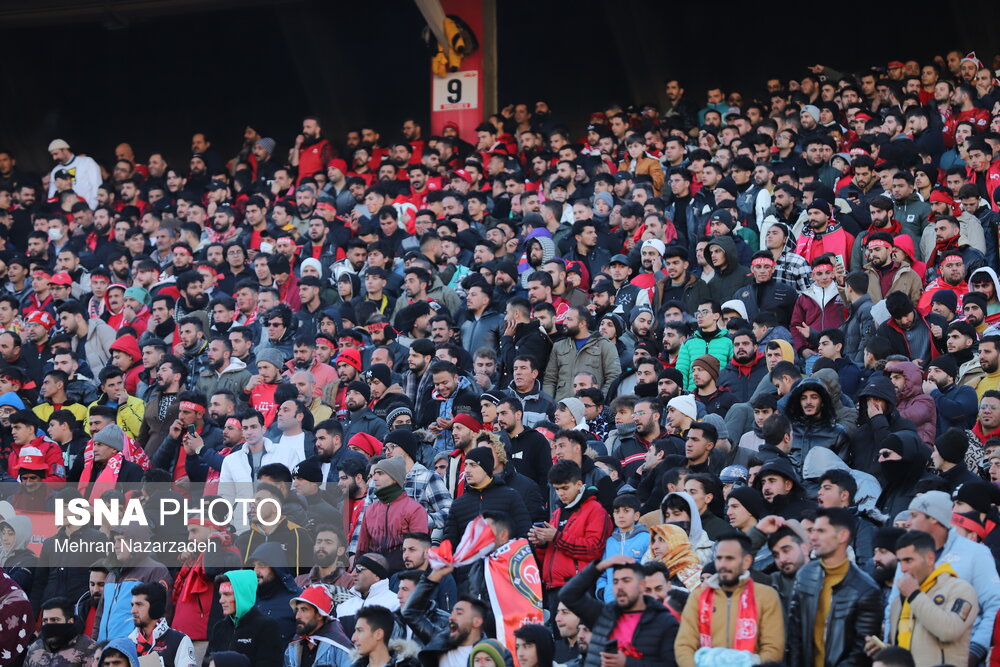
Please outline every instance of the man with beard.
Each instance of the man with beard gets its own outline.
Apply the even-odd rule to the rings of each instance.
[[[328,364],[320,362],[316,354],[317,344],[314,338],[303,335],[295,338],[293,350],[293,358],[285,364],[284,376],[289,377],[297,371],[306,371],[312,374],[315,382],[311,398],[316,397],[321,397],[326,386],[337,381],[340,376],[339,372]],[[356,373],[345,381],[349,382],[357,377]]]
[[[344,442],[349,442],[353,436],[359,433],[367,433],[383,442],[388,434],[388,427],[385,421],[376,417],[374,412],[367,406],[372,396],[368,384],[360,380],[354,380],[347,383],[344,404],[348,414],[348,423],[345,424],[343,438]]]
[[[769,586],[752,581],[748,575],[754,554],[750,538],[741,533],[731,532],[720,537],[716,544],[714,559],[716,573],[705,582],[704,586],[689,597],[685,606],[675,645],[677,665],[694,667],[694,652],[704,646],[719,648],[738,648],[758,656],[763,663],[769,660],[779,661],[783,658],[785,641],[781,605],[777,592]],[[741,600],[737,612],[733,611],[732,600]],[[733,618],[733,613],[738,613],[739,619]]]
[[[525,428],[522,403],[516,398],[508,395],[502,399],[497,408],[497,423],[509,436],[511,443],[511,453],[510,460],[517,472],[534,480],[545,493],[548,489],[547,475],[552,463],[549,444],[545,437],[535,429]]]
[[[705,406],[706,412],[724,417],[728,411],[735,403],[739,402],[735,394],[727,388],[716,385],[720,375],[718,359],[710,354],[706,354],[694,360],[691,366],[691,376],[695,389],[694,394],[696,399]],[[752,344],[751,351],[755,352],[755,340]],[[752,342],[752,334],[745,334],[744,338],[749,335]],[[761,360],[755,356],[758,366]]]
[[[144,448],[149,456],[153,456],[167,434],[167,426],[177,418],[178,409],[175,404],[178,394],[185,389],[188,370],[183,361],[174,355],[165,355],[157,366],[153,391],[147,403],[137,440]]]
[[[922,282],[918,274],[908,265],[901,265],[893,260],[894,238],[887,232],[877,231],[867,235],[865,239],[865,253],[869,260],[863,267],[869,278],[869,288],[868,293],[873,303],[877,303],[893,292],[903,292],[915,303],[919,299],[922,288]]]
[[[195,390],[206,396],[211,396],[220,391],[228,391],[234,394],[239,394],[252,376],[245,363],[238,359],[233,357],[233,349],[229,338],[224,336],[217,336],[212,339],[207,348],[206,353],[207,366],[201,370],[195,382]]]
[[[815,259],[826,253],[838,254],[844,261],[850,257],[854,242],[854,237],[843,229],[833,216],[833,210],[831,206],[824,198],[814,198],[807,208],[808,222],[797,242],[795,252],[810,263]]]
[[[173,348],[189,367],[188,386],[193,387],[203,369],[208,368],[208,344],[205,340],[204,321],[196,315],[190,315],[179,320],[179,344],[175,344]]]
[[[551,343],[539,329],[538,322],[531,318],[531,304],[523,297],[515,297],[506,303],[506,315],[504,319],[504,328],[501,335],[499,352],[501,376],[498,386],[508,386],[513,379],[514,366],[518,356],[530,356],[534,359],[533,366],[541,369],[547,364]]]
[[[895,553],[895,545],[897,540],[907,531],[903,528],[892,526],[885,526],[877,530],[873,542],[874,553],[873,560],[873,577],[880,589],[884,605],[888,606],[897,566],[897,559]]]
[[[653,342],[651,331],[653,326],[654,318],[653,310],[648,306],[635,306],[629,312],[630,328],[620,338],[625,347],[624,355],[631,356],[637,346],[641,342]]]
[[[127,637],[136,644],[138,656],[156,656],[163,665],[194,665],[196,658],[195,651],[192,641],[186,634],[170,627],[165,617],[167,608],[167,589],[156,582],[147,582],[134,587],[131,591],[131,614],[135,628]]]
[[[801,191],[789,183],[781,183],[774,187],[772,209],[773,219],[766,217],[763,222],[764,232],[775,222],[780,222],[793,227],[804,210],[798,203],[801,199]]]
[[[664,411],[663,403],[659,399],[653,398],[643,398],[636,402],[632,415],[635,426],[634,434],[621,436],[611,454],[619,460],[624,470],[622,476],[625,480],[636,475],[639,469],[647,458],[647,453],[654,442],[668,436],[659,425]],[[639,476],[644,480],[649,478],[640,474]]]
[[[208,232],[208,238],[210,243],[221,243],[225,244],[235,239],[240,230],[236,227],[236,213],[228,204],[218,207],[212,219],[211,228]]]
[[[182,272],[177,278],[175,284],[180,294],[175,307],[178,320],[193,312],[206,310],[210,299],[204,292],[204,278],[196,270]]]
[[[296,584],[303,587],[308,587],[315,583],[348,588],[352,585],[353,579],[351,574],[341,563],[346,550],[343,540],[341,530],[329,524],[321,524],[316,526],[315,531],[316,535],[313,547],[313,560],[315,564],[308,573],[300,575],[296,578]]]
[[[297,596],[290,600],[295,622],[294,639],[287,647],[284,654],[284,664],[290,667],[303,667],[313,665],[340,665],[350,661],[350,641],[346,636],[339,620],[333,616],[334,604],[330,589],[323,585],[309,585]]]
[[[990,335],[979,339],[979,360],[981,368],[985,375],[976,386],[977,398],[981,400],[986,391],[997,390],[1000,386],[1000,336]]]
[[[957,255],[962,258],[964,267],[963,276],[970,275],[988,264],[983,253],[971,244],[971,240],[959,220],[951,215],[937,217],[933,225],[933,235],[934,243],[933,250],[930,250],[929,235],[926,229],[921,249],[926,253],[929,251],[927,262],[927,279],[934,277],[938,274],[937,268],[945,255]],[[982,225],[988,229],[990,225]]]
[[[289,162],[292,167],[297,167],[298,176],[296,186],[306,178],[310,178],[315,174],[323,170],[335,156],[334,149],[328,140],[323,137],[321,124],[318,118],[314,116],[310,116],[303,119],[302,126],[302,133],[296,137],[294,146],[289,152]]]
[[[418,656],[422,665],[464,665],[469,663],[473,647],[486,637],[484,628],[490,616],[488,604],[471,595],[461,595],[452,608],[446,626],[431,635]],[[438,583],[453,572],[454,567],[446,566],[432,571],[418,583],[403,611],[403,621],[411,628],[425,628],[424,617],[429,613],[431,597]]]
[[[74,616],[74,603],[64,597],[53,597],[43,603],[41,609],[41,636],[28,647],[24,665],[28,667],[39,667],[51,665],[66,667],[73,665],[85,666],[93,658],[97,649],[97,645],[92,638],[79,631]]]
[[[764,354],[758,351],[756,338],[751,331],[747,330],[737,331],[733,336],[734,353],[732,358],[719,375],[717,386],[729,390],[737,403],[749,401],[762,379],[768,372]]]

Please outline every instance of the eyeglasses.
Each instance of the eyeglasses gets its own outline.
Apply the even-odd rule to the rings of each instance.
[[[710,315],[714,312],[710,310],[699,310],[695,312],[696,316],[706,316]]]
[[[354,572],[359,574],[367,570],[364,566],[356,565],[353,569]]]
[[[648,413],[645,411],[636,411],[634,412],[633,413],[633,417],[641,417]]]
[[[283,326],[283,321],[271,321],[273,322],[268,322],[266,326],[269,327],[276,327]]]

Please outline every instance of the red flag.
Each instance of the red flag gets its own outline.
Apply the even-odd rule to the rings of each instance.
[[[540,571],[527,540],[521,538],[504,544],[489,556],[485,577],[493,613],[499,629],[501,622],[505,632],[498,635],[498,639],[514,656],[514,661],[517,666],[514,631],[525,625],[545,623],[542,608],[542,589]]]
[[[429,549],[427,555],[432,570],[447,566],[460,567],[468,565],[489,555],[494,549],[496,545],[496,538],[490,526],[482,516],[478,517],[469,523],[458,546],[454,550],[449,540],[443,541],[439,547]]]

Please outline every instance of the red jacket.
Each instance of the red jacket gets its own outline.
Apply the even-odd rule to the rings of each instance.
[[[804,349],[816,349],[812,343],[801,335],[797,327],[804,323],[810,327],[810,336],[816,336],[824,329],[841,327],[845,320],[845,308],[839,297],[835,284],[830,284],[824,293],[816,283],[800,294],[794,305],[790,322],[794,346],[797,351]]]
[[[387,557],[391,569],[398,569],[401,565],[403,537],[408,532],[428,532],[429,514],[419,503],[404,493],[388,504],[377,500],[366,507],[361,522],[357,551],[358,555],[374,551]]]
[[[537,551],[542,563],[542,576],[545,586],[549,589],[561,587],[593,561],[599,560],[603,555],[606,543],[613,530],[611,518],[597,500],[593,491],[584,489],[585,497],[576,508],[568,510],[562,507],[555,510],[552,514],[550,524],[557,527],[557,532],[553,541]]]
[[[19,458],[23,447],[34,447],[41,451],[46,470],[43,481],[50,484],[55,483],[53,490],[60,488],[66,479],[66,473],[62,449],[58,444],[44,436],[38,436],[27,445],[22,446],[12,443],[12,449],[7,462],[10,477],[18,478]]]
[[[311,177],[318,172],[325,172],[328,163],[335,155],[328,139],[320,139],[308,145],[304,142],[299,151],[299,160],[297,186],[304,178]]]
[[[994,191],[1000,184],[1000,160],[994,160],[990,165],[986,173],[986,182],[987,198],[991,207],[994,211],[998,210],[998,205],[994,198]],[[977,183],[976,174],[971,167],[967,167],[967,177],[971,183]]]
[[[974,108],[972,110],[954,114],[946,121],[943,133],[943,140],[946,147],[950,148],[955,146],[955,131],[959,123],[964,122],[970,122],[973,126],[976,133],[982,133],[987,131],[991,120],[989,111],[984,109]]]

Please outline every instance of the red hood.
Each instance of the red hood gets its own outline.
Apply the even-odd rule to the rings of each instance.
[[[134,364],[141,360],[142,356],[137,340],[134,335],[128,334],[117,339],[109,348],[110,351],[118,350],[127,353],[132,359]]]

